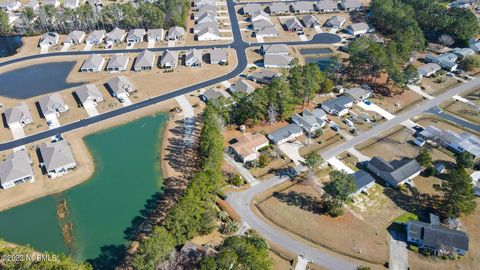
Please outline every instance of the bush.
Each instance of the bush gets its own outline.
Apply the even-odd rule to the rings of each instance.
[[[261,154],[259,158],[258,163],[259,167],[262,168],[266,167],[269,163],[270,162],[270,158],[265,154]]]
[[[424,171],[425,178],[426,177],[434,176],[436,173],[436,171],[434,167],[432,166],[427,167]]]
[[[413,245],[408,245],[408,249],[410,249],[410,250],[415,252],[419,252],[419,248],[417,246]]]
[[[244,184],[245,182],[243,178],[238,174],[235,175],[235,176],[230,179],[229,178],[229,183],[235,186],[240,186]]]
[[[238,231],[239,230],[239,226],[237,222],[229,218],[222,226],[221,225],[220,232],[223,234],[229,235],[234,233]]]

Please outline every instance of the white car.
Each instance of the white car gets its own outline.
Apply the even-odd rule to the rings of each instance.
[[[350,127],[354,127],[354,123],[350,120],[348,119],[346,119],[342,121],[346,124],[346,125]]]

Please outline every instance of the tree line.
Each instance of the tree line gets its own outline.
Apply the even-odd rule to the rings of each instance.
[[[20,17],[25,23],[10,27],[8,23],[8,15],[4,12],[0,10],[0,35],[16,34],[29,35],[37,35],[45,32],[54,31],[63,34],[67,34],[71,31],[76,30],[80,30],[88,32],[97,29],[111,30],[116,27],[127,29],[140,28],[148,29],[157,28],[167,28],[171,26],[180,26],[185,27],[185,23],[188,13],[190,2],[187,0],[166,0],[153,3],[143,1],[136,6],[129,2],[123,4],[117,3],[113,3],[106,5],[100,10],[87,3],[84,4],[75,9],[63,8],[56,8],[52,5],[42,5],[37,12],[28,7],[23,10]]]

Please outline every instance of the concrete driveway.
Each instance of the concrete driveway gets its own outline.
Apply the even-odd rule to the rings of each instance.
[[[403,241],[403,237],[401,234],[394,231],[390,231],[390,237],[389,241],[390,245],[390,252],[389,269],[394,270],[408,270],[408,257],[407,244]]]
[[[347,166],[342,162],[335,157],[329,158],[331,159],[326,160],[328,164],[332,165],[331,166],[337,170],[341,171],[345,171],[345,172],[350,174],[354,173],[354,172],[351,168]]]
[[[280,145],[279,144],[279,149],[297,165],[299,165],[306,160],[299,154],[299,149],[304,146],[303,144],[297,141],[295,141],[291,143],[287,142]]]
[[[14,123],[14,124],[9,125],[9,127],[12,133],[14,139],[18,139],[26,137],[25,136],[24,130],[22,125],[18,123]]]

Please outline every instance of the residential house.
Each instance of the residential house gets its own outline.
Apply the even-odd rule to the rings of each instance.
[[[319,130],[325,126],[325,120],[327,116],[325,112],[324,111],[320,109],[316,109],[312,111],[306,109],[301,113],[303,114],[299,114],[295,113],[292,117],[292,121],[297,124],[304,129],[307,134],[315,133],[318,129]]]
[[[303,32],[304,29],[299,20],[295,17],[291,17],[284,22],[284,27],[285,25],[286,30],[293,32]]]
[[[42,5],[51,5],[56,8],[60,7],[60,3],[61,4],[59,0],[43,0],[42,3]]]
[[[6,122],[9,127],[11,127],[15,125],[25,126],[33,122],[33,119],[30,111],[26,103],[22,102],[16,106],[13,107],[8,109],[4,112]]]
[[[112,94],[112,96],[116,97],[121,103],[125,102],[130,94],[131,93],[135,91],[135,89],[133,85],[127,77],[123,76],[116,76],[118,77],[111,78],[107,83],[110,90]]]
[[[44,33],[40,38],[39,43],[39,47],[42,48],[49,48],[53,46],[58,44],[59,40],[59,34],[55,32],[46,32],[48,33]]]
[[[65,7],[63,8],[75,9],[79,7],[80,5],[80,0],[64,0],[63,6]]]
[[[207,23],[203,23],[194,25],[193,28],[193,33],[196,34],[197,34],[204,29],[209,27],[212,28],[217,28],[219,27],[218,22],[209,22]]]
[[[283,44],[272,44],[270,45],[262,45],[261,49],[261,53],[264,55],[289,55],[289,49],[287,45]]]
[[[358,0],[341,0],[340,5],[341,8],[346,11],[353,11],[360,10],[362,9],[362,5],[360,1]]]
[[[263,10],[262,6],[259,4],[253,3],[251,4],[247,4],[243,6],[242,11],[243,14],[249,16],[255,12]]]
[[[274,25],[272,21],[271,20],[261,19],[262,20],[253,21],[252,23],[252,27],[254,31],[256,31],[262,29],[266,27],[274,27]]]
[[[475,52],[479,52],[480,50],[480,41],[476,40],[474,41],[469,44],[469,48],[475,51]]]
[[[317,18],[313,15],[307,15],[302,18],[302,21],[305,26],[305,27],[314,28],[316,26],[320,26],[320,23]]]
[[[83,31],[73,30],[75,31],[70,32],[66,38],[63,42],[63,44],[72,46],[75,45],[81,44],[84,40],[86,36],[85,32]]]
[[[442,67],[444,69],[450,71],[454,71],[459,66],[455,63],[458,59],[458,57],[456,54],[452,53],[444,53],[442,54],[437,56],[430,54],[426,55],[424,60],[428,63],[435,63]]]
[[[363,170],[360,170],[356,172],[352,174],[351,174],[355,182],[355,191],[350,195],[353,196],[357,195],[361,193],[363,193],[361,192],[367,193],[369,189],[375,185],[375,179],[367,172]]]
[[[170,27],[168,32],[167,39],[167,40],[171,40],[174,41],[183,39],[183,38],[185,34],[185,30],[183,27],[175,26],[174,27]]]
[[[238,79],[234,85],[230,87],[231,92],[239,92],[245,94],[250,94],[254,92],[255,91],[255,87],[253,86],[247,81],[243,79]]]
[[[178,52],[176,51],[171,51],[167,50],[165,51],[164,51],[161,57],[161,61],[160,64],[162,68],[167,69],[174,69],[177,67],[178,59]]]
[[[117,27],[116,27],[111,31],[106,34],[106,36],[105,41],[109,44],[118,44],[123,42],[125,38],[126,34],[126,31]]]
[[[219,30],[218,25],[215,27],[206,27],[201,30],[197,33],[197,40],[200,41],[208,41],[219,40],[221,39],[221,35]]]
[[[328,18],[327,22],[324,24],[328,27],[340,29],[346,21],[346,19],[341,16],[335,15],[337,16],[332,16],[329,20]]]
[[[54,142],[45,142],[39,146],[39,151],[41,158],[41,166],[43,167],[50,178],[55,178],[62,175],[66,174],[70,171],[76,167],[76,163],[72,153],[70,147],[65,140],[61,140]]]
[[[356,87],[355,88],[351,88],[345,91],[345,95],[347,95],[351,97],[353,99],[354,103],[360,102],[371,97],[372,96],[372,92],[373,91],[362,88]]]
[[[293,140],[303,135],[303,129],[298,125],[293,123],[286,126],[276,130],[275,131],[268,134],[267,137],[274,143],[278,145],[282,144],[289,141]]]
[[[273,26],[267,26],[263,27],[256,29],[255,34],[256,37],[275,37],[279,36],[279,33],[277,29]]]
[[[203,6],[208,5],[215,6],[215,2],[217,1],[214,0],[194,0],[193,3],[194,7],[197,9],[201,8]]]
[[[325,102],[321,104],[321,108],[331,115],[335,115],[339,117],[340,117],[348,113],[350,108],[353,106],[353,98],[347,95],[343,95],[341,96],[336,98]]]
[[[317,10],[321,13],[328,13],[337,12],[339,11],[338,4],[337,2],[329,0],[323,0],[315,3],[315,6]]]
[[[464,256],[469,248],[469,240],[468,236],[465,232],[453,229],[437,224],[427,223],[413,220],[409,220],[406,226],[407,236],[407,242],[415,244],[422,248],[432,252],[436,255],[447,255],[454,253]]]
[[[290,56],[286,55],[276,55],[268,54],[264,56],[264,67],[267,68],[289,68],[294,58]]]
[[[96,54],[92,54],[87,58],[81,67],[81,72],[98,72],[102,70],[105,63],[105,58],[100,55]]]
[[[203,54],[201,50],[195,49],[191,49],[186,53],[184,57],[185,57],[184,62],[186,66],[191,67],[199,67],[203,66]]]
[[[165,36],[165,32],[164,29],[149,29],[147,32],[147,41],[150,42],[158,42],[164,40]]]
[[[210,51],[209,56],[210,54],[210,63],[213,64],[222,64],[220,65],[226,64],[228,63],[227,50],[223,48],[214,48]]]
[[[370,28],[367,23],[363,23],[363,22],[361,23],[355,23],[350,25],[346,28],[346,32],[354,36],[357,36],[362,34],[366,34],[369,30]]]
[[[106,31],[104,30],[94,30],[88,35],[85,41],[87,45],[97,45],[102,43],[105,36]]]
[[[441,70],[441,68],[438,64],[434,63],[428,63],[418,68],[417,70],[420,78],[423,77],[430,77],[434,75],[439,71]]]
[[[388,162],[383,159],[379,157],[374,157],[368,162],[367,167],[369,171],[386,182],[388,184],[395,187],[403,184],[419,175],[422,169],[415,159],[406,158],[399,160],[395,160]]]
[[[126,41],[129,43],[140,43],[144,41],[144,37],[146,32],[145,29],[134,29],[130,30],[127,36]]]
[[[212,12],[216,13],[217,11],[216,7],[215,5],[211,5],[207,4],[208,5],[201,6],[198,10],[193,12],[193,18],[195,21],[199,19],[204,13],[208,12]]]
[[[280,15],[289,14],[291,11],[289,5],[283,2],[272,2],[268,7],[269,13],[273,15]]]
[[[91,106],[96,107],[98,103],[104,101],[104,97],[103,96],[97,87],[93,84],[85,84],[75,89],[75,93],[83,107],[86,107]]]
[[[154,65],[155,59],[155,55],[152,51],[148,50],[143,50],[137,57],[134,64],[134,70],[137,71],[141,71],[152,70]]]
[[[129,62],[129,58],[128,55],[122,54],[117,54],[112,56],[107,65],[107,71],[111,72],[115,72],[126,71]]]
[[[463,59],[467,57],[468,56],[475,54],[475,51],[473,49],[469,48],[456,48],[451,51],[451,52],[458,56],[461,59]]]
[[[203,101],[207,103],[208,102],[214,102],[222,97],[227,99],[231,97],[226,91],[214,89],[215,88],[209,88],[200,96]]]
[[[1,3],[0,4],[0,10],[2,10],[6,12],[14,12],[18,10],[21,6],[21,4],[19,1],[13,0],[7,0]]]
[[[247,77],[248,79],[258,83],[266,84],[270,84],[273,79],[276,78],[280,77],[281,75],[280,73],[271,71],[272,70],[260,70],[262,71],[257,72],[247,75]]]
[[[435,126],[431,125],[426,127],[422,130],[422,131],[418,133],[417,137],[419,137],[425,140],[436,140],[438,137],[442,132],[442,130],[441,130]]]
[[[269,15],[265,12],[262,10],[258,10],[260,11],[253,12],[250,18],[251,22],[259,21],[260,20],[264,20],[271,21],[271,19]]]
[[[30,182],[34,182],[35,179],[33,171],[31,167],[32,163],[26,150],[18,150],[20,151],[15,151],[6,156],[5,160],[0,162],[0,184],[3,189],[7,189],[23,183]]]
[[[196,20],[196,22],[197,24],[202,23],[212,22],[216,22],[218,21],[218,17],[216,11],[209,11],[209,10],[202,13]]]
[[[456,152],[460,153],[467,152],[469,153],[476,159],[480,157],[480,138],[474,135],[467,132],[463,132],[459,134],[451,130],[444,130],[437,136],[437,140],[443,145],[452,149]]]
[[[57,93],[53,93],[44,96],[39,99],[38,103],[42,113],[45,118],[47,118],[47,115],[53,114],[58,117],[61,113],[66,113],[69,109],[68,105],[64,102],[63,98]]]
[[[236,138],[237,142],[229,146],[232,151],[242,163],[246,163],[257,159],[260,155],[258,151],[263,148],[269,145],[269,141],[264,135],[259,133],[254,134],[246,133]]]
[[[37,0],[32,0],[30,1],[24,5],[24,8],[31,7],[29,8],[33,8],[31,9],[35,11],[39,8],[39,4]]]
[[[313,2],[305,1],[296,1],[291,4],[291,6],[293,11],[298,14],[302,14],[311,13],[315,12],[314,4]]]

